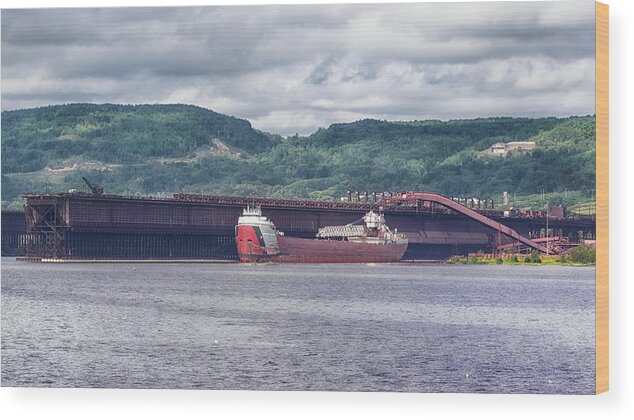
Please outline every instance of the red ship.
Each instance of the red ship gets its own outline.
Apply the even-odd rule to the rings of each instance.
[[[283,232],[277,230],[272,222],[263,215],[260,207],[247,207],[239,218],[236,228],[236,239],[238,255],[241,262],[282,262],[305,263],[378,263],[397,262],[402,258],[407,248],[408,240],[402,235],[389,229],[382,214],[371,211],[362,218],[363,225],[350,224],[343,226],[327,226],[320,229],[315,239],[296,238],[285,236]]]

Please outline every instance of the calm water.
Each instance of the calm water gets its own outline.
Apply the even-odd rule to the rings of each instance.
[[[280,265],[144,264],[33,264],[2,258],[2,386],[109,387],[375,391],[557,393],[592,393],[594,389],[594,268],[551,267],[400,265]]]

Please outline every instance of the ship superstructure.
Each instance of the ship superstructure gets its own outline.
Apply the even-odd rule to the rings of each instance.
[[[393,233],[385,223],[385,219],[383,214],[370,211],[361,219],[365,225],[350,224],[342,226],[327,226],[320,229],[317,234],[317,238],[322,239],[330,239],[347,240],[348,242],[363,243],[388,244],[404,239],[404,236],[395,232]]]
[[[283,233],[277,231],[274,224],[266,217],[262,215],[262,209],[258,206],[247,206],[239,218],[236,228],[236,241],[240,260],[249,261],[258,261],[265,257],[279,254],[279,246],[277,238],[278,235],[283,235]]]

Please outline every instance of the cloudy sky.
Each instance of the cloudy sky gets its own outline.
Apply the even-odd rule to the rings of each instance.
[[[163,8],[42,9],[2,11],[2,110],[75,102],[116,103],[190,103],[250,120],[257,129],[283,134],[306,134],[332,123],[369,118],[396,120],[469,118],[483,116],[560,116],[594,114],[594,2],[589,0],[567,2],[448,3],[246,6]]]

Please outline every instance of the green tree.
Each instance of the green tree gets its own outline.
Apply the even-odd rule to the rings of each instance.
[[[574,263],[589,264],[594,264],[596,261],[596,250],[592,247],[588,245],[584,244],[580,244],[580,245],[572,249],[568,252],[569,260]]]

